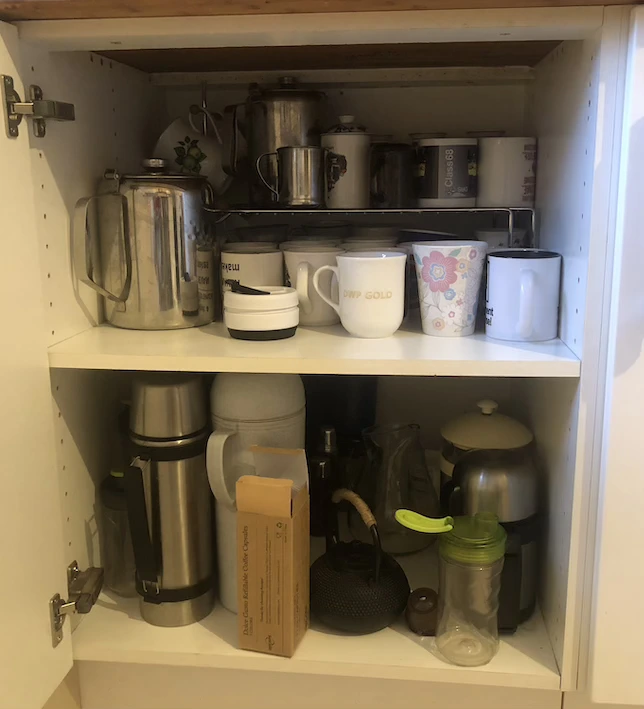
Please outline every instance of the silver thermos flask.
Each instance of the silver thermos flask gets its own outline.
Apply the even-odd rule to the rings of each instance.
[[[205,449],[209,431],[203,382],[197,374],[148,374],[137,376],[133,385],[129,432],[134,457],[125,477],[126,496],[136,567],[136,584],[143,619],[153,625],[169,627],[186,625],[200,620],[209,614],[214,604],[212,503],[205,463]]]

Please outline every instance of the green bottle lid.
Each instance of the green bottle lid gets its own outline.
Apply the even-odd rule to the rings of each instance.
[[[419,532],[441,534],[439,550],[441,555],[445,560],[468,564],[491,564],[504,556],[507,536],[496,515],[489,513],[477,513],[473,516],[446,517],[441,519],[429,518],[409,510],[400,509],[395,512],[395,519],[402,525]]]
[[[465,564],[491,564],[504,556],[507,536],[496,515],[489,513],[478,513],[473,516],[460,516],[454,518],[452,530],[442,535],[440,541],[439,550],[442,557],[447,561],[452,561]]]

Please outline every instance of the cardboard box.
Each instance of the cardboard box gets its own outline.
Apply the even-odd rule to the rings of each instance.
[[[291,657],[309,625],[310,542],[309,537],[309,495],[307,485],[307,467],[305,451],[299,450],[252,447],[257,476],[242,476],[236,483],[238,572],[238,623],[240,648]]]

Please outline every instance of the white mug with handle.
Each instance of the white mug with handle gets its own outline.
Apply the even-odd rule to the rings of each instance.
[[[381,338],[390,336],[396,332],[402,323],[404,312],[406,254],[399,251],[367,251],[340,254],[336,257],[338,266],[324,265],[316,271],[313,277],[313,284],[320,297],[338,313],[343,327],[352,335],[364,338]],[[338,302],[334,302],[323,290],[319,279],[329,270],[337,276],[339,287],[339,295]]]
[[[499,340],[535,342],[551,340],[557,338],[560,289],[561,265],[562,258],[558,253],[537,249],[503,249],[490,252],[488,256],[486,299],[486,335]]]
[[[339,322],[339,317],[335,309],[331,306],[314,290],[312,282],[313,276],[316,270],[323,266],[336,266],[336,257],[344,253],[342,249],[331,246],[313,244],[306,248],[285,246],[283,250],[285,264],[290,283],[297,291],[300,310],[300,325],[318,327],[333,325]],[[328,272],[322,275],[322,288],[332,295],[337,292],[337,282],[332,273]]]

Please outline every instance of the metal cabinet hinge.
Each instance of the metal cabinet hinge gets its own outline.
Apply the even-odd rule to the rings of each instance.
[[[90,567],[82,572],[79,568],[77,562],[73,561],[67,569],[68,593],[69,600],[64,601],[58,593],[53,596],[49,602],[52,639],[52,646],[56,647],[61,641],[63,637],[63,627],[66,616],[73,613],[89,613],[96,601],[102,588],[104,576],[104,570],[99,567]]]
[[[13,138],[17,137],[19,133],[18,128],[23,116],[31,118],[34,136],[41,138],[46,135],[46,120],[75,121],[75,112],[73,104],[43,99],[42,89],[36,85],[31,85],[29,89],[30,101],[23,102],[14,87],[13,77],[6,75],[0,75],[0,84],[2,103],[6,132],[8,137]]]

